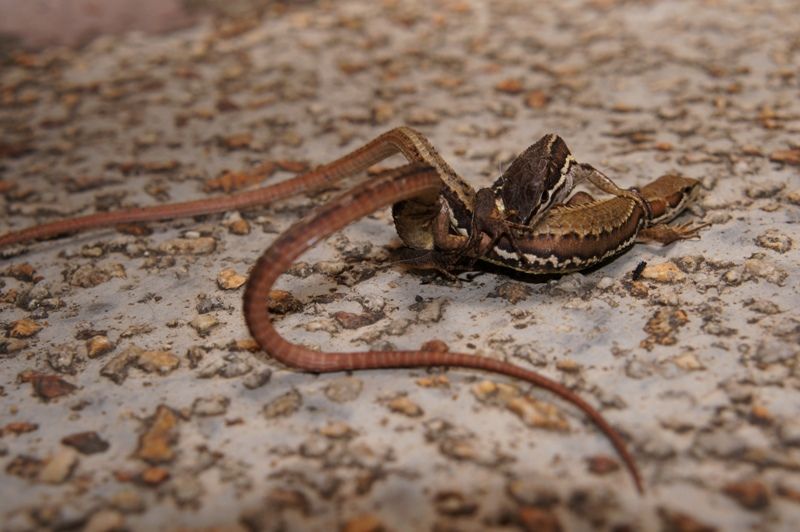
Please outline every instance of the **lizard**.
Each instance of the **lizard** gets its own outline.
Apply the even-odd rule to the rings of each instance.
[[[437,193],[419,196],[395,205],[393,211],[399,236],[408,246],[420,249],[434,249],[432,221],[442,210],[448,214],[450,226],[457,234],[474,236],[462,242],[461,255],[475,255],[466,248],[475,248],[478,233],[487,232],[495,240],[507,233],[504,221],[517,222],[530,220],[566,198],[576,184],[585,179],[604,191],[619,196],[636,197],[635,193],[621,188],[591,165],[576,163],[562,138],[553,134],[546,135],[520,155],[492,187],[474,191],[438,153],[426,137],[412,127],[400,126],[385,132],[361,147],[329,163],[285,181],[255,189],[228,195],[176,203],[98,213],[46,223],[0,235],[0,248],[30,240],[48,238],[67,233],[128,223],[155,221],[223,212],[269,204],[302,192],[317,189],[358,173],[399,152],[410,162],[430,166],[439,176],[442,186]]]
[[[548,390],[579,408],[607,437],[623,461],[640,493],[644,491],[641,475],[622,438],[596,409],[565,386],[540,374],[500,360],[468,354],[429,350],[405,351],[329,352],[312,350],[284,339],[275,329],[265,302],[274,283],[304,251],[348,224],[383,206],[422,195],[439,193],[443,185],[436,169],[412,164],[382,173],[380,178],[360,185],[325,205],[281,234],[261,256],[252,269],[244,293],[244,316],[250,333],[264,351],[287,366],[317,373],[386,368],[443,366],[479,369],[520,379]],[[665,175],[642,188],[637,199],[619,196],[606,200],[596,200],[585,194],[570,202],[550,209],[536,226],[513,224],[509,226],[529,261],[526,265],[519,257],[511,264],[507,255],[513,253],[510,243],[501,239],[490,249],[483,249],[493,241],[491,234],[481,236],[481,259],[529,271],[532,264],[536,267],[535,274],[585,269],[624,251],[637,240],[667,243],[696,236],[699,227],[665,225],[683,210],[700,185],[697,180],[676,175]],[[439,216],[436,230],[450,230]]]
[[[673,176],[664,183],[657,182],[641,191],[623,191],[591,166],[577,164],[559,136],[545,136],[521,156],[529,167],[535,160],[541,169],[528,173],[520,170],[523,164],[513,164],[492,187],[473,192],[422,136],[409,128],[396,128],[339,160],[282,183],[222,198],[96,214],[37,226],[0,237],[0,246],[110,224],[203,214],[267,203],[345,177],[400,151],[413,163],[365,184],[323,207],[311,225],[301,222],[280,236],[256,264],[245,294],[245,317],[252,335],[266,352],[292,367],[316,372],[385,367],[442,365],[478,368],[520,378],[550,390],[579,407],[608,437],[624,461],[640,492],[644,489],[636,466],[622,439],[596,410],[566,387],[539,374],[493,359],[468,355],[390,352],[351,353],[346,357],[329,353],[316,353],[312,356],[294,356],[301,347],[286,342],[275,332],[264,309],[259,315],[257,301],[268,292],[274,280],[264,273],[264,257],[270,257],[274,279],[283,271],[275,268],[277,255],[290,261],[327,234],[385,204],[394,203],[393,213],[400,236],[412,248],[450,250],[532,273],[566,272],[586,268],[630,247],[637,235],[647,235],[662,242],[694,236],[696,229],[669,229],[656,223],[667,220],[682,210],[697,182]],[[564,206],[552,207],[567,196],[577,181],[585,178],[617,196],[602,203],[578,194]],[[293,256],[284,250],[287,242],[303,244]],[[502,196],[507,187],[521,188],[524,194]],[[560,232],[534,232],[539,228],[562,228]],[[599,222],[593,220],[596,213],[605,214]],[[475,218],[480,209],[489,216]],[[324,362],[326,355],[333,355],[332,362]],[[423,220],[422,229],[413,222]]]

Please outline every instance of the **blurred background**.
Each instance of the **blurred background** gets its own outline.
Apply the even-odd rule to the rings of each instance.
[[[206,16],[233,18],[259,16],[267,9],[289,4],[295,5],[313,3],[308,1],[283,2],[270,0],[37,0],[0,0],[0,50],[5,51],[17,47],[36,49],[51,45],[79,46],[85,44],[98,35],[130,32],[161,33],[189,26]]]

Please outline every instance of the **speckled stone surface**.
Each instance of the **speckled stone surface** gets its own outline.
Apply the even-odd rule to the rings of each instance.
[[[800,520],[800,233],[800,18],[795,1],[494,2],[446,0],[434,2],[329,2],[267,7],[257,16],[209,23],[165,36],[101,37],[79,51],[56,49],[8,55],[0,73],[0,232],[74,214],[209,196],[234,187],[273,182],[341,155],[395,125],[410,124],[421,131],[474,187],[489,184],[512,158],[547,131],[561,134],[579,160],[593,164],[627,187],[670,171],[701,179],[705,194],[681,220],[710,223],[699,238],[665,247],[639,246],[598,270],[535,282],[489,273],[460,283],[399,268],[391,217],[386,209],[360,221],[311,251],[278,284],[293,295],[279,328],[289,339],[325,349],[414,348],[434,338],[457,350],[506,359],[561,380],[593,404],[625,435],[643,471],[648,494],[639,497],[606,440],[573,408],[509,379],[463,370],[398,370],[316,376],[286,369],[253,349],[240,310],[243,276],[276,235],[336,192],[328,191],[245,212],[153,224],[123,233],[108,229],[0,251],[0,518],[4,530],[196,528],[294,530],[792,530]],[[642,260],[648,265],[636,281],[631,274]],[[370,317],[350,322],[341,311]]]

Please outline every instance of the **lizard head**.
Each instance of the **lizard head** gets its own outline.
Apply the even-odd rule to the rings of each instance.
[[[699,191],[700,184],[698,180],[674,174],[668,174],[660,177],[646,186],[642,187],[641,192],[643,196],[648,202],[652,211],[651,224],[662,223],[670,221],[681,213],[690,201],[692,201]]]

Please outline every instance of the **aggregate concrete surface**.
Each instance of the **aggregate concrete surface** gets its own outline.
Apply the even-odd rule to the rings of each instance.
[[[289,293],[279,329],[293,341],[326,349],[413,348],[437,338],[451,349],[505,359],[562,381],[598,408],[625,437],[643,471],[647,494],[639,496],[608,442],[578,411],[544,392],[502,377],[465,370],[392,370],[315,376],[283,367],[253,348],[240,311],[241,284],[260,253],[279,233],[338,192],[331,190],[248,211],[91,232],[0,250],[0,435],[0,518],[3,530],[65,529],[366,530],[794,530],[800,520],[800,250],[800,18],[797,1],[384,1],[268,4],[254,16],[210,20],[168,35],[101,36],[79,50],[56,48],[7,54],[0,75],[0,232],[91,211],[199,198],[282,179],[343,154],[395,125],[408,124],[422,131],[460,174],[476,187],[488,185],[512,158],[546,132],[559,132],[579,160],[595,165],[625,187],[641,184],[670,171],[701,179],[704,193],[679,222],[709,223],[698,238],[663,247],[640,245],[595,271],[547,279],[521,279],[493,271],[458,282],[402,267],[388,209],[359,221],[306,254],[278,284]]]

